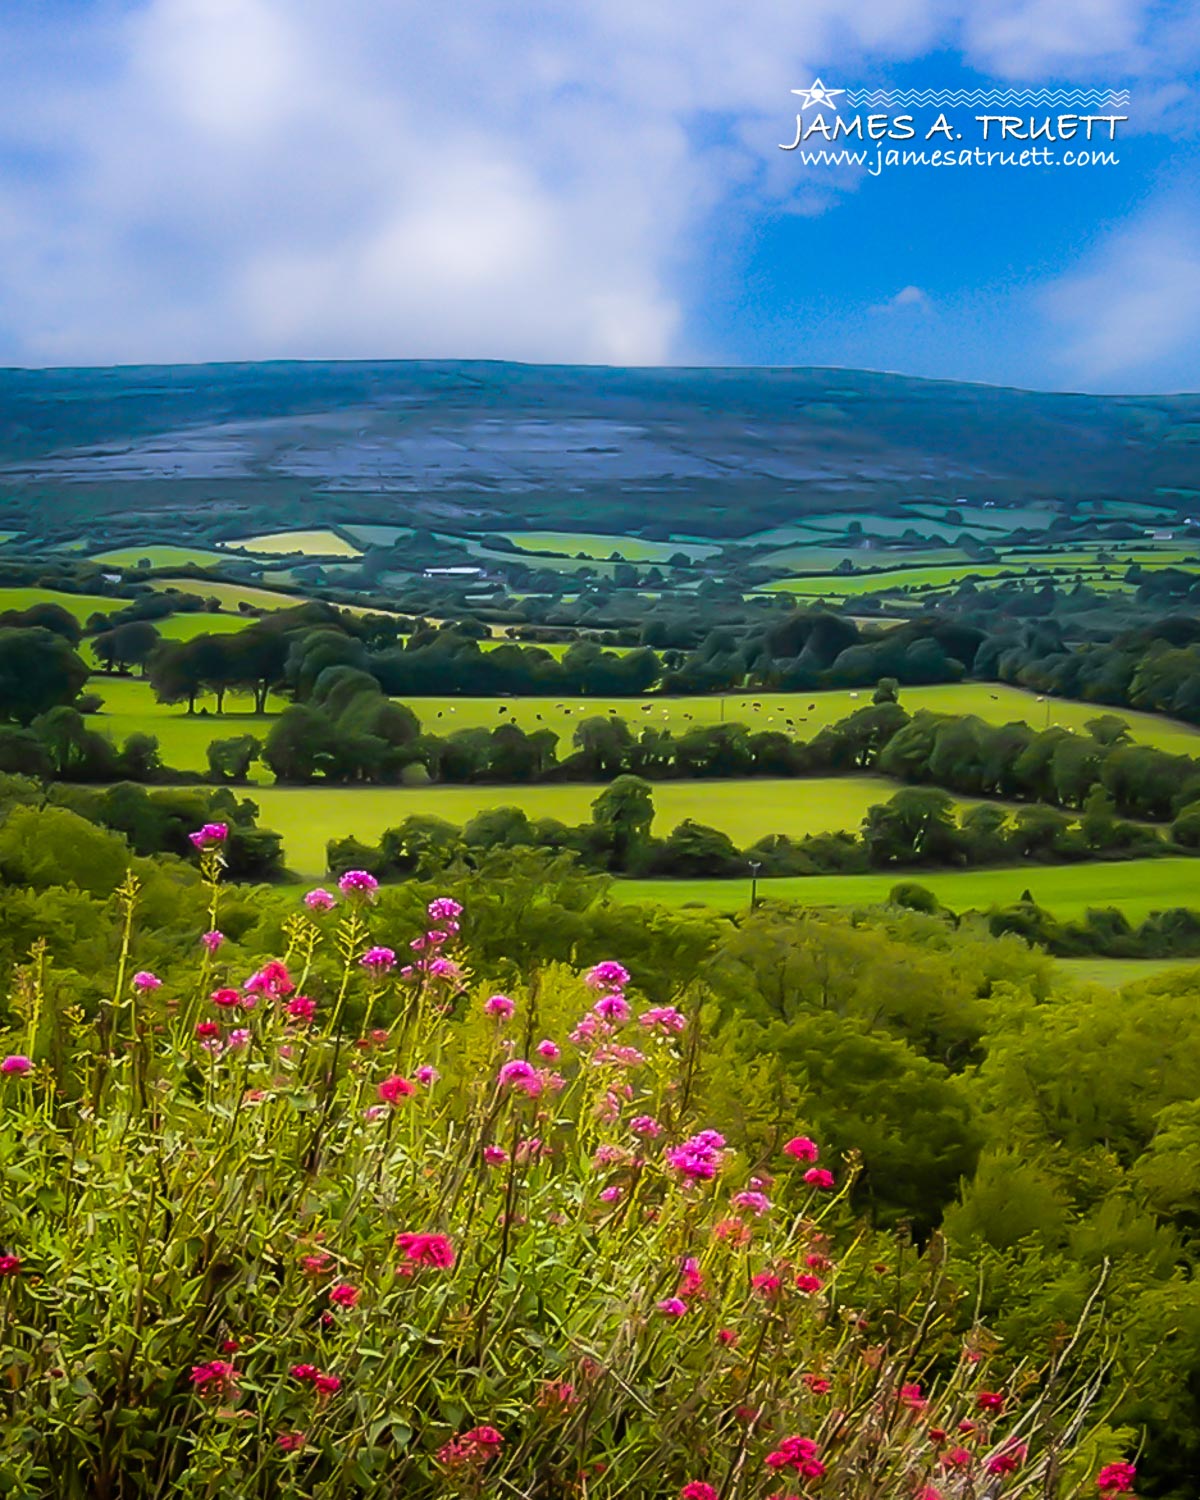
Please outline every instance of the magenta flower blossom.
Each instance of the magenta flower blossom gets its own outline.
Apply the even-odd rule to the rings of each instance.
[[[439,897],[430,902],[427,908],[427,914],[432,921],[443,923],[452,931],[457,931],[458,918],[462,915],[463,908],[461,904],[449,897]]]
[[[630,1017],[630,1007],[623,995],[615,992],[604,996],[595,1002],[592,1008],[593,1013],[602,1019],[617,1024],[623,1023]]]
[[[132,984],[137,990],[148,991],[161,987],[162,981],[153,973],[149,971],[139,971],[133,975]]]
[[[224,823],[206,822],[200,829],[193,832],[188,835],[189,840],[195,848],[202,849],[213,847],[222,843],[228,838],[228,825]]]
[[[672,1318],[678,1318],[684,1316],[688,1310],[686,1302],[681,1298],[674,1296],[659,1301],[656,1305],[659,1311],[665,1316]]]
[[[13,1054],[5,1057],[0,1063],[0,1073],[19,1076],[29,1073],[33,1066],[32,1060],[27,1056],[20,1054]]]
[[[414,1091],[413,1086],[408,1080],[399,1075],[391,1075],[379,1083],[377,1087],[377,1095],[383,1102],[394,1106],[399,1103],[401,1099],[412,1095]]]
[[[676,1146],[666,1148],[664,1155],[668,1165],[683,1179],[694,1181],[712,1180],[716,1175],[721,1163],[721,1152],[725,1145],[724,1137],[714,1130],[704,1130]]]
[[[679,1500],[719,1500],[719,1492],[712,1485],[702,1481],[694,1480],[684,1485],[680,1492]]]
[[[214,1360],[192,1367],[189,1380],[200,1395],[227,1395],[234,1389],[239,1374],[231,1363],[221,1360]]]
[[[360,1298],[360,1289],[348,1283],[340,1282],[332,1286],[329,1292],[329,1300],[336,1305],[352,1309]]]
[[[660,1136],[663,1132],[663,1127],[654,1117],[647,1115],[639,1115],[632,1118],[629,1123],[630,1130],[636,1135],[652,1139]]]
[[[606,1203],[615,1203],[619,1202],[622,1196],[622,1190],[620,1186],[616,1185],[610,1185],[602,1190],[599,1195],[600,1200]]]
[[[210,954],[215,954],[225,941],[224,934],[214,928],[201,936],[201,943]]]
[[[816,1143],[806,1136],[791,1138],[782,1148],[784,1153],[796,1160],[808,1162],[817,1162],[819,1155],[819,1149]]]
[[[677,1033],[682,1032],[687,1024],[685,1016],[674,1007],[654,1007],[639,1015],[638,1022],[644,1028]]]
[[[417,1082],[424,1086],[431,1086],[438,1081],[440,1075],[437,1069],[430,1065],[424,1064],[416,1068],[413,1075]]]
[[[531,1097],[536,1097],[542,1092],[543,1082],[541,1075],[528,1061],[521,1059],[513,1059],[503,1064],[499,1071],[497,1080],[500,1085],[517,1089]]]
[[[600,990],[613,990],[622,989],[628,984],[630,976],[627,970],[616,961],[606,960],[592,967],[585,977],[585,981],[590,987]]]
[[[489,1144],[483,1148],[483,1158],[486,1164],[493,1167],[504,1165],[508,1160],[508,1152],[503,1148],[494,1144]]]
[[[374,946],[361,956],[359,964],[370,971],[375,978],[389,971],[395,964],[395,954],[392,949],[381,946]]]
[[[795,1285],[800,1292],[807,1295],[811,1295],[820,1290],[823,1284],[819,1277],[810,1273],[803,1273],[796,1276]]]
[[[292,993],[295,987],[290,978],[286,965],[279,960],[271,960],[245,981],[243,988],[249,996],[262,996],[274,999],[281,998]],[[255,1000],[243,1000],[243,1004],[247,1008],[253,1008]]]
[[[833,1173],[823,1168],[811,1168],[803,1174],[803,1180],[812,1187],[824,1190],[833,1189],[835,1182]]]
[[[313,1020],[316,1010],[316,1002],[307,996],[297,995],[289,1000],[286,1007],[286,1014],[290,1020],[308,1023]]]
[[[771,1206],[769,1200],[763,1193],[756,1191],[743,1191],[733,1196],[732,1203],[735,1208],[742,1209],[752,1212],[756,1217],[760,1217],[769,1211]]]
[[[227,1044],[228,1049],[232,1051],[239,1050],[247,1045],[251,1038],[251,1032],[246,1028],[236,1028],[230,1031]]]
[[[544,1039],[537,1044],[535,1049],[540,1057],[548,1061],[555,1061],[562,1055],[559,1048],[552,1040]]]
[[[512,1017],[515,1011],[515,1004],[509,997],[499,994],[492,996],[484,1002],[483,1011],[488,1015],[500,1019],[507,1019]]]
[[[328,890],[318,887],[307,892],[303,898],[304,903],[311,911],[329,911],[336,903],[335,898]]]
[[[344,873],[338,881],[339,890],[345,895],[361,895],[365,897],[371,897],[378,889],[378,880],[367,871],[359,870],[351,870]]]

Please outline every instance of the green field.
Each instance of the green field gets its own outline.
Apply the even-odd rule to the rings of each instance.
[[[111,613],[128,606],[130,600],[97,595],[68,593],[53,590],[24,587],[0,587],[0,611],[23,611],[38,603],[54,603],[61,606],[83,623],[94,613]]]
[[[184,566],[191,564],[206,566],[228,562],[228,556],[214,549],[194,548],[171,545],[124,546],[93,555],[92,561],[124,568],[136,568],[143,559],[153,568]]]
[[[608,560],[614,552],[623,560],[642,563],[664,563],[678,552],[696,559],[709,556],[721,550],[718,544],[691,541],[671,542],[648,541],[615,534],[579,533],[560,531],[513,531],[496,534],[504,536],[522,551],[547,551],[574,558],[581,554],[591,559]],[[480,534],[480,539],[486,546],[487,534]]]
[[[147,580],[150,587],[159,592],[177,591],[219,600],[224,609],[236,611],[242,602],[268,610],[291,608],[305,601],[304,596],[284,593],[244,584],[176,577]]]
[[[1117,988],[1166,973],[1181,972],[1194,972],[1197,989],[1200,990],[1200,958],[1112,959],[1100,957],[1055,959],[1056,967],[1079,983],[1096,983]]]
[[[523,807],[531,818],[550,817],[572,824],[589,821],[591,804],[603,788],[593,784],[491,786],[487,785],[416,788],[258,788],[252,793],[261,810],[261,821],[283,835],[288,864],[302,873],[315,876],[323,871],[326,839],[352,835],[368,843],[412,813],[431,814],[461,825],[482,810],[507,805]],[[865,775],[795,780],[675,781],[654,783],[655,833],[664,835],[687,817],[725,831],[738,846],[750,844],[768,833],[781,831],[793,835],[857,829],[868,807],[893,795],[896,785],[885,779]]]
[[[309,530],[282,531],[234,539],[223,544],[227,549],[238,550],[264,556],[299,554],[314,557],[361,557],[361,551],[336,533],[326,529],[307,529]]]
[[[119,745],[131,732],[149,732],[158,737],[164,763],[180,770],[202,771],[207,768],[206,749],[212,740],[249,732],[264,738],[273,723],[273,717],[253,715],[251,698],[226,695],[226,713],[219,717],[213,711],[188,717],[185,705],[168,706],[156,703],[149,683],[135,678],[110,677],[97,674],[90,679],[87,690],[98,694],[104,701],[102,712],[88,717],[89,728],[109,735]],[[287,706],[283,700],[271,699],[273,714]],[[213,700],[203,700],[201,707],[212,709]],[[203,618],[232,620],[227,615]],[[180,616],[173,619],[190,620],[191,616]]]
[[[512,721],[529,731],[546,727],[560,735],[560,754],[568,750],[574,730],[584,718],[613,712],[631,722],[668,726],[678,734],[695,725],[743,721],[753,728],[785,730],[805,739],[871,702],[870,692],[827,692],[630,699],[510,698],[414,698],[408,701],[427,731],[444,735],[465,727],[493,727]],[[212,699],[196,700],[211,713],[188,717],[185,706],[159,705],[146,682],[95,676],[89,687],[106,698],[105,712],[94,720],[96,728],[107,728],[119,738],[137,729],[159,734],[167,763],[189,770],[204,769],[208,741],[249,730],[262,736],[270,727],[270,717],[248,723],[247,715],[236,712],[217,718]],[[924,707],[937,712],[975,714],[991,723],[1025,721],[1040,729],[1052,724],[1079,730],[1092,717],[1115,710],[1069,700],[1045,699],[1002,684],[955,684],[902,690],[901,703],[912,713]],[[1155,715],[1120,710],[1138,741],[1175,753],[1200,754],[1200,730]],[[221,629],[237,628],[237,616],[190,615],[171,617],[190,630],[197,619]],[[236,708],[248,700],[232,697],[225,700]],[[274,712],[287,705],[283,700],[271,700]]]
[[[854,907],[883,903],[898,880],[913,880],[933,891],[943,904],[956,911],[1015,903],[1028,888],[1037,902],[1064,920],[1082,917],[1088,907],[1118,906],[1132,922],[1140,921],[1153,910],[1182,906],[1200,909],[1200,861],[1182,858],[1126,862],[1101,862],[1070,866],[1035,866],[955,872],[908,871],[864,875],[797,877],[759,881],[759,898],[793,901],[808,906]],[[728,911],[741,910],[749,904],[749,877],[743,881],[704,880],[620,881],[616,888],[617,898],[659,902],[672,907],[694,903]]]

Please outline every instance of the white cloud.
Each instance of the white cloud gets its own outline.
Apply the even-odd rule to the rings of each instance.
[[[906,285],[885,302],[874,306],[869,309],[872,313],[883,313],[913,311],[925,314],[933,311],[932,301],[924,290],[914,285]]]
[[[889,62],[957,43],[972,62],[1006,72],[1032,60],[1077,71],[1128,49],[1141,57],[1149,18],[1140,0],[883,0],[856,7],[834,0],[694,0],[685,13],[665,0],[465,0],[455,7],[397,0],[102,0],[56,28],[22,29],[0,70],[0,320],[13,356],[33,362],[226,358],[455,356],[653,362],[688,354],[679,289],[708,215],[776,208],[819,214],[856,182],[807,188],[777,149],[791,115],[789,90],[818,71],[879,78]]]
[[[1040,295],[1041,310],[1061,333],[1051,353],[1061,369],[1084,389],[1140,389],[1149,370],[1194,369],[1194,350],[1200,338],[1200,216],[1192,206],[1171,204],[1157,207],[1110,236],[1079,268],[1047,286]]]

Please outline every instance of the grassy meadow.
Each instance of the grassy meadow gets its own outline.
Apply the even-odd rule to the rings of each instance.
[[[234,539],[222,544],[228,549],[266,556],[301,554],[315,558],[328,557],[361,557],[361,550],[334,532],[326,529],[290,530]]]
[[[513,721],[528,731],[547,727],[560,735],[561,747],[567,746],[578,724],[587,717],[615,713],[635,725],[645,721],[680,733],[695,725],[741,721],[755,728],[785,730],[805,739],[870,702],[870,693],[838,690],[797,694],[758,694],[634,699],[472,698],[412,698],[409,702],[426,730],[443,735],[468,727],[493,727]],[[197,699],[202,712],[189,717],[185,706],[157,704],[149,684],[138,679],[95,676],[89,686],[106,700],[92,724],[119,739],[136,730],[158,734],[167,762],[187,770],[203,770],[209,740],[248,730],[261,736],[270,730],[271,718],[248,713],[249,699],[227,694],[225,715],[216,717],[214,699]],[[939,712],[974,714],[993,724],[1024,720],[1039,729],[1053,723],[1077,730],[1101,713],[1116,712],[1128,722],[1136,740],[1175,753],[1200,754],[1200,729],[1150,714],[1058,699],[1045,699],[1009,686],[971,683],[904,689],[900,700],[911,713],[923,708]],[[238,628],[239,616],[190,615],[173,617],[183,630]],[[287,701],[274,697],[271,712],[281,711]]]
[[[1200,861],[1184,858],[1121,862],[1098,862],[1069,866],[1031,866],[963,871],[903,871],[841,876],[791,877],[759,881],[759,898],[801,902],[807,906],[855,907],[882,903],[897,882],[911,880],[931,890],[943,904],[956,911],[1015,903],[1027,888],[1037,903],[1064,920],[1082,917],[1089,907],[1119,907],[1132,923],[1142,920],[1152,911],[1178,906],[1200,908]],[[749,876],[745,881],[703,880],[622,880],[616,890],[621,900],[650,901],[672,906],[696,904],[726,911],[738,911],[749,905]]]
[[[412,788],[346,787],[261,787],[252,792],[264,824],[282,834],[288,865],[302,875],[317,876],[324,871],[326,840],[350,835],[374,843],[383,831],[415,813],[433,815],[461,825],[480,812],[500,806],[521,806],[531,818],[551,817],[572,825],[590,820],[590,807],[602,788],[591,783],[509,786],[483,785]],[[864,775],[781,780],[713,781],[689,780],[654,783],[655,834],[665,835],[687,818],[721,829],[741,847],[775,831],[795,836],[857,829],[869,807],[890,797],[897,788],[886,778]]]

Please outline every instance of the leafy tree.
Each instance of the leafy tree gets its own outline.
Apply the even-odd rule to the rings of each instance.
[[[592,802],[592,818],[603,847],[609,852],[612,869],[626,870],[648,842],[654,815],[654,806],[650,784],[641,778],[629,775],[620,775]]]
[[[42,627],[0,629],[0,718],[26,725],[39,715],[56,706],[69,704],[74,700],[88,677],[88,669],[63,635]]]

